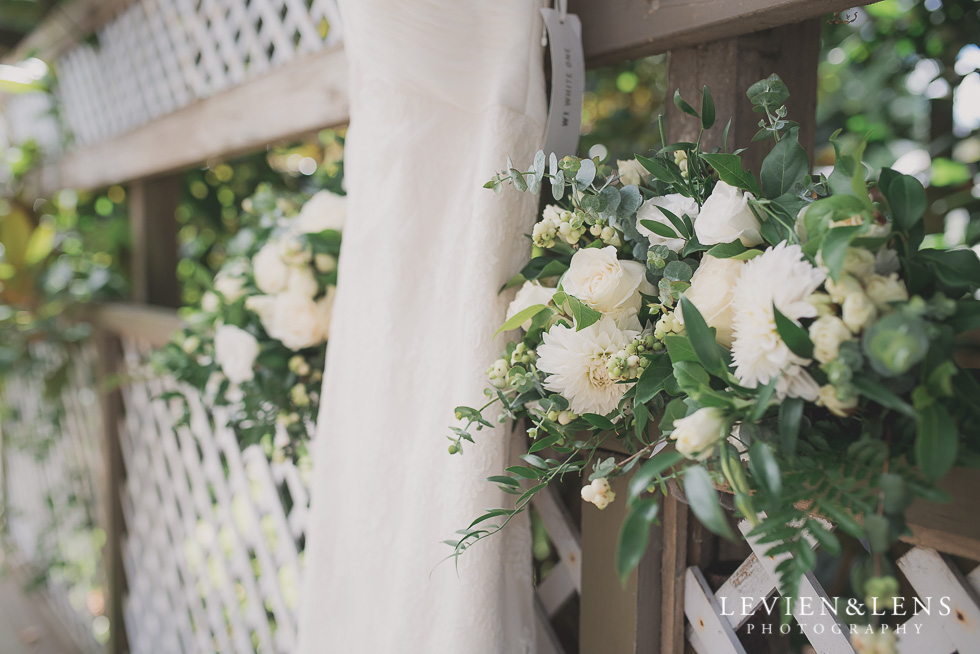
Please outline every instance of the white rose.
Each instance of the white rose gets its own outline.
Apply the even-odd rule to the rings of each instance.
[[[311,298],[317,296],[319,289],[319,285],[311,268],[307,266],[301,267],[293,267],[290,271],[286,289],[286,293],[302,295]]]
[[[599,312],[614,317],[631,308],[639,310],[642,300],[639,292],[653,293],[653,287],[645,280],[645,266],[639,262],[617,259],[616,248],[611,246],[603,248],[589,248],[580,250],[573,255],[569,269],[562,278],[562,286],[565,292],[573,296]]]
[[[290,269],[284,261],[279,243],[274,241],[265,244],[253,258],[252,262],[256,284],[263,293],[270,294],[275,294],[284,290],[288,282]]]
[[[823,316],[836,315],[833,300],[828,294],[821,292],[813,292],[807,299],[807,301],[816,308],[817,314],[819,316]]]
[[[825,287],[832,300],[838,304],[842,304],[846,297],[858,293],[863,293],[863,288],[860,282],[854,276],[847,274],[841,274],[836,282],[829,277],[826,280]]]
[[[678,452],[686,457],[704,460],[710,456],[716,444],[727,435],[727,422],[724,412],[720,409],[713,407],[704,407],[689,416],[675,420],[671,438],[676,441],[675,445]]]
[[[875,273],[875,256],[869,249],[858,247],[849,247],[846,251],[842,270],[862,280]]]
[[[686,214],[694,223],[698,217],[698,206],[695,200],[679,194],[670,194],[665,196],[655,197],[644,202],[637,213],[636,230],[648,238],[651,245],[663,245],[678,253],[682,250],[686,242],[684,238],[667,238],[657,235],[641,223],[643,219],[663,224],[672,230],[676,231],[669,219],[660,209],[662,207],[679,218]]]
[[[837,396],[836,390],[832,385],[828,384],[820,387],[817,404],[826,408],[836,415],[842,417],[848,417],[856,408],[859,401],[856,395],[846,401],[839,400]]]
[[[215,359],[225,375],[232,383],[237,384],[252,380],[254,376],[253,366],[259,351],[259,345],[256,339],[249,333],[235,326],[222,324],[217,327],[215,334]]]
[[[733,335],[733,309],[732,304],[733,292],[743,265],[744,261],[728,258],[720,259],[706,255],[691,280],[691,286],[683,295],[693,303],[709,326],[716,328],[716,341],[726,347],[731,348]],[[675,314],[682,326],[684,324],[682,311],[679,306]]]
[[[617,163],[618,174],[622,185],[634,185],[639,186],[642,182],[644,177],[648,174],[646,170],[639,161],[634,158],[629,160],[618,160]]]
[[[295,351],[320,344],[324,340],[323,335],[328,328],[324,323],[324,310],[321,304],[306,296],[290,293],[283,293],[275,297],[269,321],[262,321],[270,337],[280,341],[287,347]]]
[[[826,363],[837,358],[840,344],[852,338],[852,333],[841,319],[831,315],[823,315],[809,326],[809,336],[814,345],[814,358],[821,363]]]
[[[201,301],[201,307],[203,311],[210,313],[216,312],[220,307],[220,300],[214,292],[208,291],[203,294]]]
[[[342,230],[346,216],[346,197],[324,190],[313,195],[303,206],[300,212],[293,221],[292,228],[299,233],[308,234],[317,233],[327,230]]]
[[[873,321],[877,315],[877,310],[874,303],[863,291],[848,294],[841,305],[843,321],[851,331],[857,334]]]
[[[548,305],[557,289],[542,286],[534,281],[526,281],[517,293],[514,299],[508,307],[506,314],[506,320],[509,320],[520,312],[532,306],[540,304]],[[520,327],[526,331],[530,328],[531,320],[527,319]]]
[[[312,259],[312,251],[306,242],[294,236],[290,236],[283,239],[279,244],[280,254],[283,261],[286,265],[299,266],[308,264]]]
[[[694,225],[698,241],[704,245],[711,245],[731,242],[737,239],[745,246],[749,247],[761,244],[763,240],[760,234],[760,223],[749,206],[748,201],[755,198],[750,193],[746,193],[720,180],[702,207],[699,216]]]
[[[275,297],[270,295],[257,295],[246,298],[245,303],[245,308],[257,315],[262,323],[267,333],[270,331],[270,326],[274,315],[275,303]]]
[[[214,280],[214,287],[225,299],[229,303],[233,303],[244,295],[244,287],[245,281],[240,270],[233,266],[224,268],[217,273]]]
[[[870,275],[865,282],[865,291],[880,312],[890,311],[892,302],[908,301],[909,294],[905,283],[899,279],[897,273],[892,273],[887,276],[876,274]]]

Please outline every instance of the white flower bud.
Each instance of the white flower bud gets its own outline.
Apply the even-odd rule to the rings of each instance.
[[[218,311],[220,304],[220,300],[215,292],[208,291],[202,296],[201,303],[201,307],[204,312],[212,313]]]
[[[643,178],[647,173],[645,169],[635,158],[628,160],[618,160],[617,163],[618,174],[622,185],[634,185],[639,186],[642,182]]]
[[[574,421],[578,417],[573,412],[565,410],[559,413],[558,418],[558,423],[564,426],[569,424]]]
[[[828,294],[821,292],[814,292],[806,300],[816,308],[818,316],[831,316],[835,315],[834,303]]]
[[[671,438],[676,440],[676,450],[686,457],[701,460],[708,458],[713,451],[715,446],[726,434],[726,416],[722,410],[714,407],[704,407],[689,416],[675,420]]]
[[[831,315],[826,315],[819,318],[810,326],[809,331],[810,338],[814,345],[814,358],[822,364],[837,358],[840,344],[853,338],[852,333],[841,319]]]
[[[843,402],[838,399],[836,390],[834,386],[828,384],[820,387],[819,396],[817,404],[826,408],[836,415],[842,417],[848,417],[856,408],[858,403],[858,399],[856,395]]]
[[[584,501],[589,502],[593,502],[596,496],[596,492],[591,485],[585,485],[581,490],[581,496]]]
[[[329,273],[336,269],[337,265],[337,261],[336,257],[328,253],[319,253],[315,255],[314,263],[318,271],[322,273]]]

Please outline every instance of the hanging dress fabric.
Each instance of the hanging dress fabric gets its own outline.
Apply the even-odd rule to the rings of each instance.
[[[508,298],[497,295],[499,287],[525,262],[537,198],[507,187],[499,196],[481,187],[509,158],[526,167],[542,144],[546,111],[542,63],[540,3],[526,0],[341,0],[349,73],[351,123],[344,154],[348,209],[314,456],[313,483],[299,631],[301,653],[519,654],[534,651],[534,614],[529,535],[525,516],[454,561],[443,561],[453,550],[443,543],[485,510],[514,500],[484,480],[509,465],[514,434],[504,426],[477,432],[477,445],[465,444],[463,456],[447,454],[454,406],[483,404],[486,370],[506,344],[492,335],[503,320]]]

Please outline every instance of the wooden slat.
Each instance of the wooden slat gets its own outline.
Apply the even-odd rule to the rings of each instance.
[[[943,627],[943,621],[955,619],[951,616],[942,617],[936,612],[920,612],[907,620],[904,625],[906,635],[898,639],[897,646],[898,654],[919,654],[922,650],[922,640],[917,636],[924,635],[928,640],[931,654],[953,654],[958,649],[946,633]],[[966,576],[966,581],[975,593],[980,594],[980,566]]]
[[[931,598],[934,603],[941,597],[949,597],[950,614],[941,621],[944,634],[960,652],[978,652],[977,644],[980,639],[980,597],[972,586],[954,565],[933,549],[915,548],[904,555],[897,563],[920,597]]]
[[[181,192],[181,181],[178,175],[149,180],[137,180],[130,185],[129,192],[130,221],[133,247],[131,274],[133,282],[133,297],[138,302],[174,308],[181,305],[180,286],[177,277],[178,253],[177,233],[178,225],[175,215]]]
[[[690,640],[699,654],[745,654],[745,650],[728,620],[722,616],[722,608],[700,570],[693,566],[687,569],[685,576],[685,613],[691,622],[692,637]]]
[[[578,15],[582,20],[585,55],[588,65],[593,67],[665,52],[675,49],[737,36],[830,14],[871,2],[850,0],[607,0],[601,3],[590,0],[569,0],[569,11]]]
[[[89,189],[163,174],[203,163],[212,157],[238,154],[275,142],[295,138],[347,122],[348,112],[346,59],[341,47],[333,47],[293,61],[273,71],[172,113],[122,135],[68,154],[41,170],[40,187],[48,191],[63,188]]]
[[[165,345],[182,324],[175,311],[164,308],[120,303],[99,305],[92,310],[92,319],[100,328],[117,335],[134,338],[153,346]]]

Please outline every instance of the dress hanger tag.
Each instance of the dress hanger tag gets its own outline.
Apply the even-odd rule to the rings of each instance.
[[[545,154],[555,153],[558,158],[576,154],[580,136],[582,103],[585,78],[581,23],[578,17],[555,9],[543,8],[542,13],[547,31],[550,51],[552,75],[551,80],[552,84],[545,147]]]

